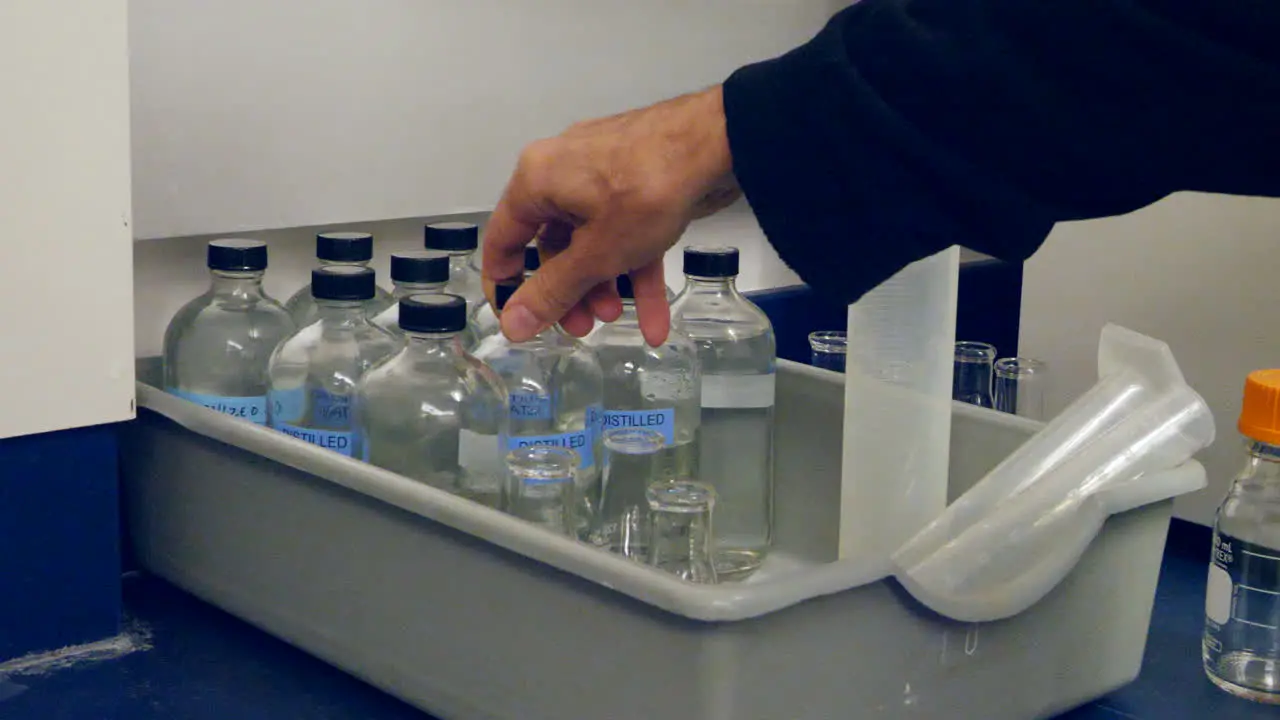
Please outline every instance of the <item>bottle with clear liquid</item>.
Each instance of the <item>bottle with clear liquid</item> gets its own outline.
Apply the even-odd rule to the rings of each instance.
[[[373,238],[371,234],[362,232],[325,232],[316,235],[316,256],[319,261],[319,267],[340,267],[344,266],[367,267],[373,256]],[[297,326],[301,328],[315,321],[318,312],[310,287],[304,286],[289,299],[285,306]],[[394,304],[391,294],[380,287],[375,287],[375,296],[366,303],[366,312],[372,318]]]
[[[450,275],[445,292],[463,297],[467,304],[469,313],[474,311],[486,302],[480,272],[475,263],[475,255],[479,245],[479,232],[477,224],[464,222],[442,222],[424,226],[424,246],[427,250],[443,252],[450,256]]]
[[[661,432],[665,443],[660,453],[659,476],[669,480],[697,478],[699,471],[699,448],[702,386],[696,348],[677,321],[673,321],[669,337],[657,348],[649,346],[641,333],[630,278],[624,274],[616,280],[624,311],[618,320],[603,325],[591,334],[588,343],[595,351],[604,375],[604,431],[621,428],[644,428]],[[616,477],[615,482],[638,483],[640,495],[653,478]]]
[[[440,294],[445,292],[450,270],[450,260],[448,255],[433,251],[412,251],[392,254],[390,263],[393,294],[396,302],[374,317],[373,323],[396,335],[403,335],[398,323],[399,313],[398,301],[406,297],[419,294]],[[463,346],[472,347],[475,343],[473,329],[469,326],[462,333]]]
[[[582,519],[589,523],[600,498],[600,473],[598,465],[601,438],[598,429],[602,421],[603,373],[594,351],[553,326],[527,342],[513,343],[500,333],[482,344],[476,355],[501,377],[508,393],[508,451],[535,445],[550,445],[573,450],[579,458],[578,481],[585,508]],[[495,302],[500,311],[519,286],[519,281],[495,285]]]
[[[374,325],[366,313],[368,303],[375,295],[375,272],[366,267],[336,266],[313,270],[310,288],[317,306],[318,318],[282,342],[273,354],[269,367],[269,414],[272,427],[292,436],[350,457],[362,458],[366,456],[352,407],[356,384],[366,372],[402,347],[403,340]]]
[[[1218,687],[1242,698],[1272,704],[1280,704],[1280,368],[1252,372],[1246,380],[1243,405],[1238,426],[1247,443],[1248,458],[1217,513],[1207,587],[1202,655],[1205,672]]]
[[[716,571],[722,579],[742,579],[758,569],[772,544],[773,506],[773,449],[776,361],[775,337],[768,316],[736,289],[740,255],[736,248],[685,248],[684,257],[685,287],[672,308],[673,318],[695,344],[701,373],[700,480],[714,487],[716,496]]]
[[[461,334],[466,326],[466,301],[452,294],[412,295],[400,301],[398,323],[405,335],[405,347],[385,363],[369,372],[358,385],[357,400],[359,422],[370,463],[494,508],[500,508],[505,475],[506,413],[507,394],[498,374],[463,348]]]
[[[267,245],[255,240],[225,239],[211,241],[207,247],[207,263],[212,281],[208,290],[182,307],[171,320],[164,337],[164,383],[166,391],[215,410],[259,424],[267,423],[267,368],[272,353],[280,341],[294,332],[295,326],[283,306],[263,291],[263,279],[268,263]]]
[[[490,338],[501,335],[501,329],[498,314],[491,303],[482,301],[472,314],[470,324],[474,329],[476,348]],[[524,280],[530,277],[540,268],[540,257],[536,245],[528,245],[524,251]]]

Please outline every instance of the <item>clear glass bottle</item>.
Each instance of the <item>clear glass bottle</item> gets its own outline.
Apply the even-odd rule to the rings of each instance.
[[[401,339],[372,324],[366,314],[367,304],[375,295],[375,272],[366,267],[336,266],[314,269],[310,286],[318,311],[318,320],[298,330],[278,346],[269,365],[269,409],[271,426],[292,436],[350,457],[364,458],[365,451],[351,406],[356,384],[367,371],[403,346]]]
[[[742,579],[758,569],[772,543],[774,481],[773,472],[773,449],[776,361],[776,344],[773,330],[767,315],[737,290],[735,282],[740,267],[737,248],[719,248],[685,248],[684,257],[685,288],[672,307],[673,319],[695,343],[701,373],[700,480],[714,487],[717,500],[715,536],[717,574],[724,579]]]
[[[450,257],[450,275],[446,292],[463,297],[467,304],[469,312],[473,313],[486,302],[480,271],[475,264],[475,257],[479,244],[479,232],[477,224],[463,222],[442,222],[424,226],[424,249],[447,253]]]
[[[630,279],[624,275],[616,280],[624,311],[617,321],[600,326],[588,339],[588,345],[594,349],[604,374],[604,429],[629,428],[646,428],[659,431],[664,437],[665,446],[661,452],[660,473],[669,480],[698,478],[699,448],[702,386],[696,348],[677,321],[673,321],[669,337],[657,348],[649,346],[641,333]],[[643,494],[643,484],[637,492]]]
[[[373,238],[371,234],[362,232],[325,232],[316,235],[316,256],[319,261],[319,267],[339,267],[344,266],[367,267],[373,256]],[[301,328],[316,320],[318,311],[309,286],[304,286],[289,298],[285,306],[297,326]],[[366,305],[366,312],[372,318],[394,304],[391,294],[380,287],[375,287],[375,295]]]
[[[403,335],[398,323],[399,313],[398,300],[417,294],[439,294],[445,292],[450,270],[450,259],[448,255],[435,251],[411,251],[392,254],[390,264],[394,298],[397,302],[384,310],[375,317],[373,322],[384,329],[397,335]],[[469,326],[460,333],[464,346],[470,348],[475,345],[473,329]]]
[[[470,325],[474,328],[475,342],[475,347],[479,348],[487,339],[501,335],[501,329],[498,314],[492,305],[486,301],[482,301],[472,314]],[[524,280],[530,277],[540,268],[540,258],[537,246],[530,245],[525,248],[524,255]]]
[[[986,408],[993,408],[992,383],[993,366],[996,355],[996,348],[988,343],[969,341],[960,341],[955,344],[955,353],[953,379],[953,399]]]
[[[272,353],[281,340],[294,332],[295,326],[283,306],[263,291],[263,279],[268,263],[267,245],[260,241],[236,239],[212,240],[207,247],[207,264],[212,280],[208,290],[182,307],[172,318],[164,337],[164,385],[168,392],[218,411],[260,424],[267,423],[267,368]]]
[[[1238,425],[1247,442],[1248,457],[1217,513],[1208,575],[1202,657],[1206,673],[1217,686],[1241,698],[1280,705],[1280,368],[1251,372],[1245,383],[1243,405]]]
[[[703,482],[685,481],[651,483],[645,494],[649,506],[650,538],[648,561],[650,565],[690,582],[713,585],[719,580],[716,567],[713,516],[717,503],[717,494],[712,487]]]
[[[584,505],[582,519],[587,525],[591,523],[600,498],[600,473],[598,465],[601,438],[598,429],[602,421],[603,385],[602,371],[594,351],[553,326],[527,342],[513,343],[500,333],[483,343],[476,355],[501,377],[508,393],[508,451],[531,445],[551,445],[573,450],[579,458],[578,481]],[[500,311],[519,286],[519,281],[495,285],[495,302]]]
[[[359,385],[357,396],[358,416],[370,463],[495,508],[501,508],[501,489],[505,475],[506,391],[497,373],[463,349],[461,335],[466,326],[465,300],[451,294],[413,295],[400,301],[398,324],[405,333],[406,345],[398,354],[366,375]]]
[[[559,534],[575,537],[580,533],[580,506],[576,467],[579,462],[578,454],[566,448],[544,445],[527,445],[512,450],[506,455],[507,475],[504,490],[503,508],[510,514]]]

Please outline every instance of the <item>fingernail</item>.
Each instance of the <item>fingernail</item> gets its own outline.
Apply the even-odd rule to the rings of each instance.
[[[504,333],[512,340],[518,342],[527,340],[532,338],[542,330],[542,324],[538,319],[528,308],[522,305],[517,306],[505,308],[501,315],[501,322]]]

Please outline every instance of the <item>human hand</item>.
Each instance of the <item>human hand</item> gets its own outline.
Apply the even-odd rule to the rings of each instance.
[[[732,205],[741,193],[733,176],[720,86],[610,117],[575,124],[559,136],[535,142],[525,148],[502,197],[487,224],[483,246],[483,273],[487,283],[521,275],[525,245],[537,238],[542,266],[510,299],[501,314],[502,330],[512,341],[525,341],[557,322],[569,333],[581,338],[593,329],[595,319],[615,321],[623,310],[613,279],[626,272],[632,278],[641,328],[647,342],[655,347],[666,339],[670,326],[662,263],[663,254],[675,244],[691,221]]]

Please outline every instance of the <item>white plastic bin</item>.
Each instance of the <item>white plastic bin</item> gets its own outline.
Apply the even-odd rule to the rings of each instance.
[[[131,533],[145,568],[305,650],[443,718],[531,720],[763,720],[936,717],[1023,720],[1048,717],[1131,682],[1140,667],[1172,503],[1161,503],[1112,517],[1071,576],[1046,599],[1013,620],[977,625],[953,623],[924,609],[891,580],[862,586],[856,572],[836,558],[841,464],[842,376],[786,362],[779,363],[776,551],[762,571],[744,584],[694,586],[392,474],[166,395],[151,385],[156,364],[149,362],[140,371],[139,419],[129,427],[122,460]],[[950,476],[954,498],[1039,427],[1035,422],[957,404],[953,421]]]

